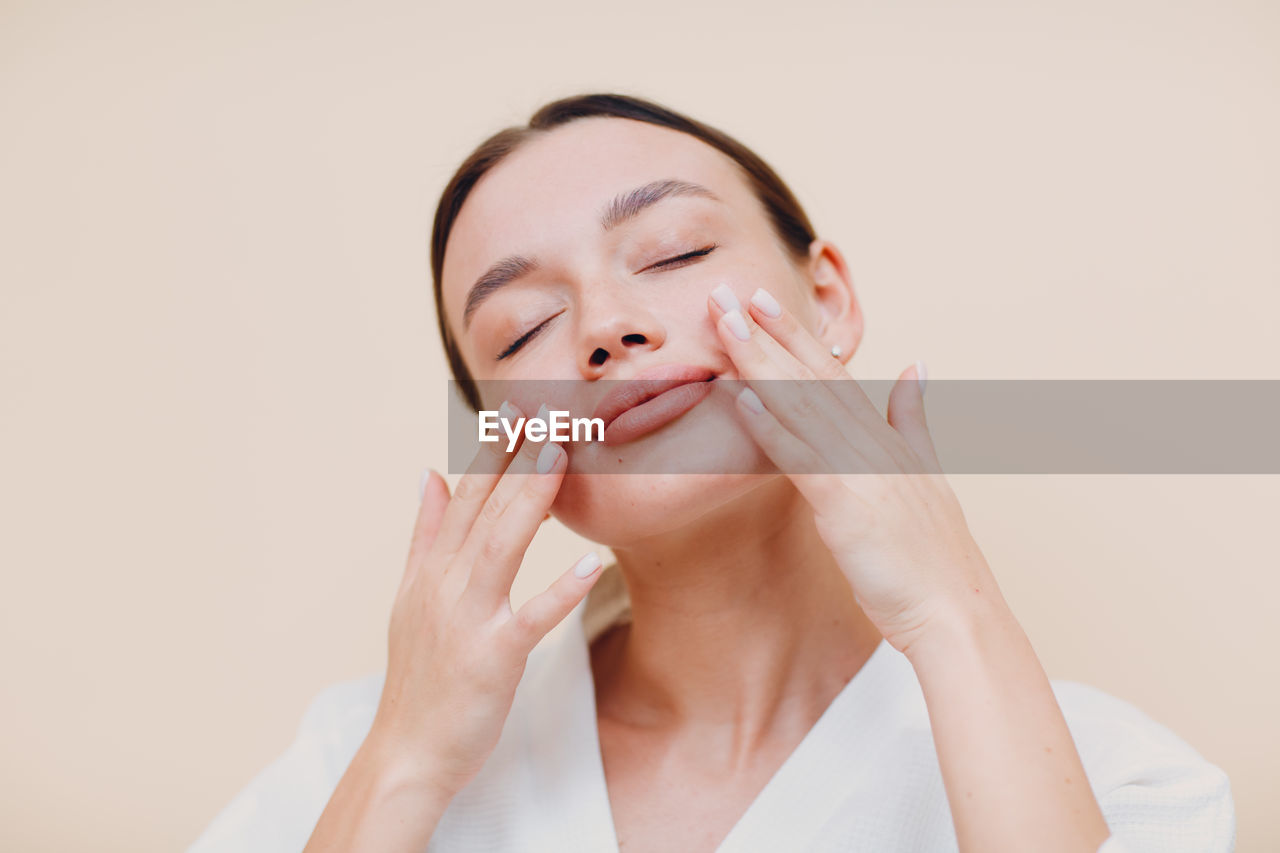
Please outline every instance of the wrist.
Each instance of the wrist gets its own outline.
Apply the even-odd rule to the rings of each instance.
[[[938,660],[945,660],[977,651],[990,642],[1001,642],[1022,633],[1021,628],[1008,605],[993,584],[989,591],[983,590],[974,593],[972,597],[946,601],[935,607],[928,618],[921,623],[903,643],[900,649],[917,670]]]
[[[441,762],[418,749],[383,735],[374,728],[368,735],[358,751],[356,759],[364,765],[378,790],[388,796],[407,794],[417,797],[428,797],[447,805],[463,785],[446,772]]]

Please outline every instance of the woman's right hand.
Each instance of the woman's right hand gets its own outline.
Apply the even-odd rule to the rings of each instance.
[[[385,760],[397,763],[398,776],[424,783],[451,797],[476,775],[497,744],[530,652],[544,635],[564,619],[587,594],[601,573],[599,556],[589,553],[544,591],[513,612],[508,595],[529,544],[550,509],[567,469],[567,451],[556,443],[526,441],[510,454],[504,442],[485,443],[451,496],[443,479],[434,470],[426,482],[404,574],[392,611],[386,679],[369,737]],[[503,416],[515,421],[522,414],[504,402]]]

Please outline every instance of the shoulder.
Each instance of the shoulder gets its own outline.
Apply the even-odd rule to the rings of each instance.
[[[266,851],[303,848],[335,787],[369,731],[380,696],[385,674],[377,673],[334,683],[320,690],[305,707],[290,745],[248,782],[214,818],[187,853],[220,853],[224,851]]]
[[[1235,812],[1229,779],[1224,771],[1200,755],[1190,744],[1134,705],[1094,687],[1074,681],[1054,680],[1051,684],[1083,762],[1090,783],[1114,835],[1131,850],[1190,851],[1231,851],[1235,846]]]

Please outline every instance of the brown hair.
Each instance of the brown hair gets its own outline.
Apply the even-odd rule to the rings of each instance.
[[[539,108],[525,126],[514,126],[499,131],[480,144],[459,167],[443,191],[436,210],[431,241],[431,262],[437,318],[441,337],[450,366],[464,399],[476,411],[480,406],[478,391],[447,325],[443,304],[442,274],[445,248],[454,222],[473,187],[490,170],[529,139],[584,117],[609,117],[631,119],[669,128],[692,135],[732,158],[761,203],[784,250],[802,263],[816,234],[807,216],[792,192],[765,161],[741,143],[721,131],[655,103],[635,97],[617,94],[585,94],[558,99]]]

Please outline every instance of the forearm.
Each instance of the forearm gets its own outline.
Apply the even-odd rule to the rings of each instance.
[[[397,761],[391,750],[381,747],[377,742],[366,739],[336,787],[309,840],[303,853],[375,851],[379,853],[421,852],[427,845],[451,799],[447,790],[436,784],[424,768],[411,768]]]
[[[905,649],[922,687],[960,849],[964,851],[1061,851],[1065,853],[1094,853],[1110,834],[1048,679],[1024,631],[998,592],[988,596],[985,591],[974,603],[953,610]]]

